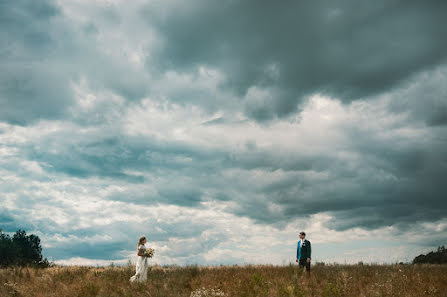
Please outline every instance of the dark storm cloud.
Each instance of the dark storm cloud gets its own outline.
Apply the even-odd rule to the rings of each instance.
[[[285,225],[297,219],[324,212],[334,217],[324,227],[345,230],[358,227],[368,231],[392,225],[401,233],[424,229],[420,225],[445,219],[447,210],[445,177],[447,173],[447,83],[446,1],[287,1],[281,4],[265,1],[229,1],[215,2],[196,0],[186,3],[175,1],[149,2],[139,15],[118,5],[64,4],[47,1],[21,1],[0,1],[0,121],[13,124],[0,126],[0,138],[8,143],[0,146],[0,201],[8,201],[7,208],[0,210],[0,228],[10,233],[20,228],[42,232],[47,238],[59,234],[46,251],[54,257],[64,259],[76,256],[98,259],[119,258],[122,251],[133,250],[144,226],[157,226],[150,234],[151,239],[167,245],[174,239],[187,246],[170,247],[165,256],[206,263],[203,255],[228,239],[220,227],[228,224],[222,219],[215,231],[207,234],[213,219],[192,218],[177,209],[209,212],[209,205],[222,207],[222,213],[248,218],[262,225]],[[337,135],[333,138],[317,126],[324,122],[319,117],[313,125],[278,120],[290,114],[300,118],[299,109],[319,113],[305,104],[307,96],[316,93],[331,96],[330,102],[343,102],[326,127]],[[125,221],[119,217],[126,205],[143,207],[160,205],[172,215],[154,214],[138,223]],[[76,199],[86,204],[109,205],[94,212],[73,206]],[[371,105],[347,115],[355,100]],[[338,124],[338,117],[356,118],[358,113],[359,120]],[[430,244],[441,244],[444,238],[427,237]],[[50,119],[41,123],[42,131],[34,126],[39,119]],[[96,219],[104,219],[97,226],[92,222]],[[140,26],[142,17],[148,27]],[[288,128],[292,137],[284,136]],[[242,111],[249,117],[238,117]],[[26,129],[13,125],[29,125]],[[145,122],[152,115],[156,120]],[[128,59],[134,53],[137,60]]]
[[[22,125],[40,118],[55,118],[60,117],[73,97],[68,89],[66,75],[60,72],[59,67],[50,67],[48,62],[59,49],[58,36],[51,30],[54,19],[60,15],[60,10],[50,1],[0,1],[0,35],[1,43],[0,62],[2,70],[0,74],[0,120]]]
[[[393,95],[396,98],[390,102],[389,106],[390,110],[397,113],[406,112],[411,113],[411,120],[424,121],[427,125],[434,126],[447,125],[447,64],[442,64],[430,71],[424,71],[414,76],[405,83],[401,88],[397,89]]]
[[[149,38],[136,20],[143,17],[157,33],[156,47],[149,52],[150,59],[146,60],[148,71],[157,77],[169,70],[190,75],[196,73],[198,66],[205,65],[221,71],[226,76],[221,86],[244,98],[240,106],[249,117],[262,121],[295,113],[307,95],[317,92],[334,96],[346,102],[363,98],[389,90],[418,72],[433,67],[445,59],[446,50],[444,16],[446,5],[443,1],[411,2],[351,2],[347,1],[307,2],[289,2],[279,6],[265,1],[224,2],[219,5],[206,1],[189,2],[187,10],[175,1],[147,4],[141,15],[133,20],[122,17],[119,7],[112,5],[97,9],[97,18],[72,25],[69,19],[55,3],[48,1],[2,1],[1,24],[0,32],[2,39],[0,86],[0,120],[23,125],[44,118],[68,118],[67,110],[73,103],[72,85],[85,76],[90,87],[97,90],[107,88],[130,100],[138,100],[150,92],[158,96],[168,95],[174,102],[191,102],[215,112],[217,108],[211,102],[216,94],[191,85],[169,91],[157,88],[146,72],[137,71],[128,65],[127,54],[111,57],[98,49],[117,46],[112,44],[100,44],[98,37],[104,32],[124,30],[124,24],[128,25],[139,40],[144,41]],[[431,125],[445,124],[447,106],[439,103],[435,111],[430,113],[427,123]],[[77,120],[81,123],[93,123],[98,115],[91,115]],[[247,92],[253,86],[265,91],[263,95]]]
[[[119,15],[117,9],[109,8],[99,10],[97,18],[79,24],[72,21],[54,1],[38,1],[20,0],[16,1],[0,1],[0,64],[2,68],[0,75],[0,121],[21,125],[33,124],[40,119],[67,119],[72,116],[70,108],[75,102],[73,86],[86,78],[91,89],[100,90],[108,89],[128,100],[138,100],[147,93],[148,83],[144,73],[140,73],[126,63],[125,56],[113,57],[102,52],[101,46],[105,47],[97,37],[100,30],[113,30],[114,26],[119,26]],[[75,119],[82,123],[91,123],[95,120],[91,116],[84,119]],[[108,28],[98,28],[95,22],[104,23]]]
[[[142,15],[150,25],[157,29],[164,42],[159,54],[158,65],[159,69],[173,69],[186,72],[194,71],[200,64],[215,67],[226,74],[225,87],[229,87],[240,96],[246,95],[248,89],[254,86],[268,90],[271,94],[263,101],[253,100],[246,102],[246,114],[260,121],[270,119],[275,116],[283,116],[295,112],[305,96],[316,92],[334,96],[347,102],[386,91],[415,73],[433,66],[447,58],[447,43],[444,37],[447,33],[446,18],[447,5],[445,1],[325,1],[321,2],[297,1],[287,1],[280,4],[268,1],[223,1],[217,4],[209,1],[178,2],[172,1],[162,7],[158,1],[148,4]]]
[[[404,226],[403,221],[408,224],[427,221],[434,221],[444,218],[447,211],[447,202],[445,198],[447,187],[443,180],[447,173],[447,140],[435,137],[429,140],[430,146],[399,147],[399,142],[379,143],[368,135],[362,137],[358,135],[351,147],[361,158],[353,163],[336,157],[325,159],[325,168],[321,177],[313,175],[319,171],[302,172],[264,186],[256,191],[260,198],[248,201],[237,211],[241,215],[250,216],[262,222],[273,222],[321,212],[331,212],[336,218],[328,225],[335,229],[342,230],[357,227],[369,229],[395,225],[399,228]],[[273,202],[283,207],[283,211],[274,213],[268,209],[268,202]],[[265,157],[258,165],[264,167]]]

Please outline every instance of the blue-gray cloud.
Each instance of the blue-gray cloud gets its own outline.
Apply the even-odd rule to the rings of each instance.
[[[272,92],[266,101],[247,103],[245,113],[261,122],[276,116],[284,116],[295,112],[307,95],[317,92],[333,96],[349,102],[389,90],[415,73],[432,67],[445,60],[447,51],[445,16],[446,3],[439,1],[418,2],[414,1],[376,1],[372,3],[368,1],[325,1],[321,2],[289,1],[280,5],[267,1],[223,1],[220,5],[207,1],[196,0],[187,4],[180,1],[168,1],[166,6],[152,1],[141,13],[149,24],[157,29],[163,41],[157,61],[160,68],[188,72],[195,71],[199,65],[209,65],[222,71],[226,76],[224,87],[229,87],[243,98],[251,87],[264,88]]]
[[[56,118],[62,116],[65,109],[72,99],[72,94],[68,87],[68,78],[64,68],[60,68],[61,64],[55,65],[50,62],[60,55],[60,42],[57,33],[52,30],[53,22],[60,14],[60,10],[50,1],[1,1],[0,6],[0,36],[2,43],[0,58],[2,69],[0,76],[0,119],[17,124],[24,124],[39,118]]]
[[[0,228],[8,232],[21,228],[37,231],[50,242],[45,252],[58,260],[77,256],[93,259],[118,259],[134,249],[135,239],[150,229],[150,239],[164,245],[164,256],[182,261],[213,262],[204,255],[232,240],[229,220],[248,218],[256,226],[269,226],[280,229],[296,220],[324,213],[332,216],[324,226],[338,232],[359,228],[370,232],[391,226],[397,234],[427,229],[426,224],[440,224],[427,239],[431,244],[441,244],[445,237],[440,235],[447,207],[443,194],[447,191],[443,178],[447,175],[446,127],[447,119],[445,21],[442,14],[446,7],[443,1],[353,3],[348,1],[319,3],[292,2],[278,7],[264,1],[229,2],[215,3],[200,1],[189,2],[186,10],[175,1],[110,6],[27,1],[1,1],[0,8],[1,66],[0,89],[0,201],[6,207],[0,211]],[[138,214],[138,223],[126,215],[149,206],[160,207],[169,213]],[[197,215],[212,211],[219,206],[220,222]],[[314,93],[326,99],[312,103]],[[243,256],[235,255],[227,259],[243,261]]]
[[[3,70],[0,77],[0,119],[13,124],[26,125],[42,119],[61,119],[74,116],[69,109],[74,105],[75,96],[72,85],[87,78],[91,87],[99,90],[110,89],[128,100],[140,100],[147,92],[148,83],[144,74],[136,72],[131,66],[125,64],[122,60],[107,56],[99,50],[98,29],[93,23],[75,24],[71,23],[61,7],[53,1],[38,1],[20,0],[18,1],[2,1],[0,20],[1,24],[0,35],[2,39],[2,47],[0,55],[0,62]],[[115,9],[101,10],[97,21],[103,21],[110,25],[117,21],[118,13]],[[88,121],[92,121],[91,116]]]

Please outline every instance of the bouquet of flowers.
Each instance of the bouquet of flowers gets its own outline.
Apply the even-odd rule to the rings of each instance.
[[[149,249],[145,249],[143,252],[143,256],[150,258],[152,258],[154,255],[155,250],[151,248],[147,248]]]

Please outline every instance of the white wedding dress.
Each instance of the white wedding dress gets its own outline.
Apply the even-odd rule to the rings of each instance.
[[[147,279],[147,274],[149,265],[148,260],[148,258],[143,256],[138,256],[138,259],[136,265],[136,271],[135,275],[130,278],[130,281],[133,282],[137,281],[141,283],[141,282],[145,282]],[[145,245],[139,245],[137,249],[142,250],[144,251],[146,249]]]

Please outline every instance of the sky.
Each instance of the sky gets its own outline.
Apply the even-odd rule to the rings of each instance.
[[[298,233],[304,230],[312,244],[312,262],[334,263],[392,263],[410,260],[447,242],[447,1],[363,1],[271,1],[89,0],[1,0],[0,13],[0,229],[7,233],[22,229],[41,238],[44,257],[63,265],[103,265],[135,262],[137,239],[144,234],[155,251],[152,265],[287,264],[295,261]]]

